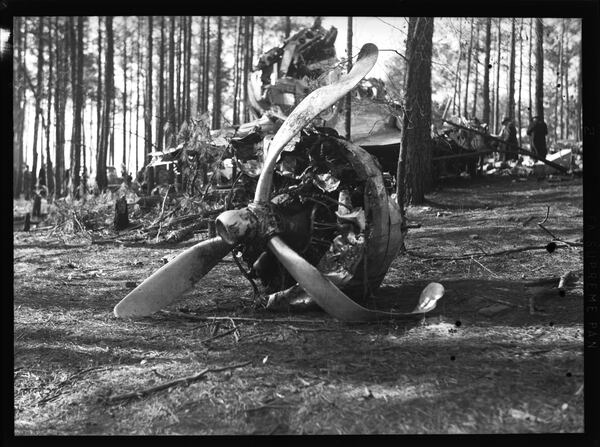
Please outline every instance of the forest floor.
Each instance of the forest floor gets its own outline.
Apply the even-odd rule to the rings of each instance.
[[[252,298],[252,290],[229,256],[181,300],[164,311],[137,321],[117,320],[112,313],[113,306],[162,263],[161,258],[177,254],[195,241],[169,246],[126,247],[118,245],[92,245],[83,238],[50,236],[47,230],[14,233],[14,413],[15,435],[140,434],[326,434],[583,432],[583,249],[531,250],[492,257],[485,253],[532,245],[545,246],[552,238],[537,225],[551,208],[544,226],[561,238],[574,241],[583,237],[582,180],[565,177],[561,182],[490,178],[452,181],[428,196],[428,205],[408,208],[409,223],[421,228],[410,229],[405,242],[407,251],[396,258],[373,305],[411,311],[423,286],[432,280],[444,284],[447,293],[424,319],[345,325],[320,312],[284,314],[252,309],[242,298]],[[210,369],[233,366],[237,368],[212,372],[162,390],[150,390],[155,386]],[[562,297],[558,294],[558,278],[568,270],[577,274]],[[478,253],[465,259],[440,259],[468,253]],[[118,396],[142,390],[149,391],[133,397]]]

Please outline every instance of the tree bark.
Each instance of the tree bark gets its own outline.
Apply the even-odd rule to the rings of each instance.
[[[198,67],[197,90],[197,95],[196,112],[199,116],[203,111],[203,99],[204,73],[204,69],[205,45],[205,18],[206,17],[202,16],[200,22],[199,42]]]
[[[61,197],[67,191],[63,191],[63,182],[65,170],[64,156],[65,138],[65,122],[67,95],[67,80],[65,75],[68,70],[66,48],[63,34],[66,34],[63,19],[59,23],[59,18],[55,17],[55,23],[58,35],[56,50],[57,62],[57,86],[55,94],[55,120],[56,124],[55,151],[55,197]],[[62,26],[58,25],[63,22]]]
[[[501,64],[501,18],[498,18],[498,25],[497,30],[498,34],[497,39],[497,64],[496,71],[495,94],[494,117],[494,133],[499,134],[500,119],[499,115],[500,109],[499,84]]]
[[[583,65],[582,54],[582,43],[580,40],[579,45],[579,66],[578,71],[577,94],[577,137],[580,142],[583,138],[583,131],[582,108],[582,103],[583,105],[582,96],[582,84],[583,86],[582,77],[582,69]]]
[[[243,122],[246,122],[250,121],[250,113],[248,93],[249,76],[252,70],[253,56],[254,23],[254,16],[247,16],[245,28],[245,40],[244,49],[245,53],[243,75],[242,81],[243,89]]]
[[[555,76],[554,100],[553,121],[553,135],[555,142],[559,136],[559,106],[561,90],[560,85],[562,77],[561,74],[562,45],[562,40],[559,40],[558,47],[558,57],[556,61]]]
[[[508,98],[506,111],[506,115],[512,119],[514,119],[515,115],[515,98],[514,100],[515,92],[515,63],[516,41],[516,35],[515,18],[511,18],[511,39],[510,62],[509,69],[508,92]]]
[[[102,111],[103,93],[102,89],[103,87],[102,76],[103,72],[102,67],[102,17],[98,16],[98,52],[97,61],[98,71],[97,100],[97,108],[96,112],[97,120],[97,127],[96,140],[98,145],[100,141],[101,130],[102,120],[101,121]]]
[[[174,37],[175,29],[175,17],[171,15],[170,19],[169,42],[169,63],[168,86],[168,118],[165,146],[170,148],[173,144],[174,140],[176,122],[175,103],[175,58],[175,41]]]
[[[164,87],[165,81],[164,77],[165,61],[165,16],[161,16],[160,37],[159,62],[158,79],[159,94],[158,115],[156,121],[157,142],[156,144],[158,149],[163,150],[166,146],[164,141],[164,117],[165,113],[164,106]]]
[[[206,44],[205,58],[204,69],[204,80],[203,92],[204,96],[203,101],[203,111],[206,112],[208,111],[209,96],[210,60],[210,16],[206,16],[206,26],[205,30],[206,36],[205,40]]]
[[[123,126],[122,133],[123,143],[122,164],[125,171],[123,176],[126,180],[127,172],[127,160],[126,156],[127,148],[127,102],[127,38],[126,21],[124,25],[122,66],[123,70],[123,92],[122,96],[123,114]]]
[[[486,22],[485,55],[484,70],[483,93],[483,122],[490,125],[490,69],[491,33],[491,25],[492,19],[487,17]]]
[[[522,121],[522,84],[523,62],[523,41],[522,37],[523,27],[524,18],[521,18],[521,21],[519,29],[519,74],[518,107],[518,136],[519,146],[522,146],[522,142],[521,129],[523,128]]]
[[[213,89],[213,108],[212,125],[213,129],[219,129],[221,126],[221,102],[222,62],[222,20],[221,16],[217,16],[217,38],[215,56],[214,86]]]
[[[543,87],[543,70],[544,66],[543,49],[543,42],[544,26],[541,18],[536,18],[536,70],[536,89],[535,91],[536,115],[544,122],[544,113],[543,100],[544,96]]]
[[[38,24],[38,60],[36,81],[36,85],[34,93],[35,97],[35,114],[34,125],[33,148],[33,159],[31,175],[31,191],[34,192],[37,182],[37,174],[38,170],[37,166],[38,156],[37,148],[39,124],[41,111],[42,79],[44,61],[43,52],[43,26],[44,18],[40,16]]]
[[[480,30],[479,23],[478,21],[475,43],[474,47],[475,53],[475,64],[474,85],[473,102],[471,115],[474,119],[476,117],[477,107],[478,91],[479,69],[478,70],[479,64],[479,57],[480,49],[479,45],[480,37]]]
[[[174,135],[177,135],[181,124],[182,114],[181,101],[182,97],[181,88],[182,51],[182,28],[183,30],[182,21],[183,17],[179,15],[178,21],[178,25],[179,30],[176,45],[176,94],[175,92],[176,100],[176,115],[175,122]]]
[[[349,73],[352,68],[352,43],[353,37],[352,18],[350,15],[347,19],[347,72]],[[351,106],[352,92],[350,92],[346,95],[345,102],[345,110],[346,114],[345,119],[345,127],[346,139],[350,141],[351,139]]]
[[[150,193],[154,186],[153,169],[147,166],[151,160],[150,153],[152,150],[152,117],[153,108],[152,104],[153,80],[152,70],[153,44],[153,16],[148,16],[148,37],[147,50],[146,87],[146,91],[144,103],[145,142],[144,149],[144,166],[146,167],[147,177],[147,192]]]
[[[431,187],[431,133],[430,129],[431,117],[431,69],[433,22],[433,17],[411,17],[409,21],[409,30],[407,42],[407,50],[408,68],[405,98],[405,115],[404,120],[401,153],[406,154],[406,160],[400,157],[398,169],[398,183],[404,183],[406,202],[412,204],[422,204],[425,199],[425,194]],[[404,193],[399,191],[398,197],[403,209],[403,199]],[[405,171],[406,175],[402,178],[401,171]],[[402,168],[400,162],[405,163]]]
[[[560,93],[559,95],[560,103],[560,110],[559,114],[560,118],[560,138],[564,140],[564,93],[563,95],[564,88],[564,84],[563,80],[565,71],[564,67],[565,53],[564,43],[565,35],[565,18],[563,18],[561,24],[560,52],[559,63],[560,70],[559,71],[560,80],[558,81]]]
[[[242,69],[240,68],[242,56],[242,32],[244,17],[238,15],[236,27],[236,34],[234,52],[234,57],[233,80],[234,84],[233,93],[233,114],[232,121],[233,125],[239,125],[239,97],[241,73]]]
[[[189,123],[191,116],[191,47],[192,25],[192,18],[188,16],[187,20],[186,33],[187,38],[186,41],[186,57],[184,60],[185,77],[184,88],[185,108],[184,109],[184,121]]]
[[[71,56],[72,55],[73,84],[72,84],[74,108],[73,115],[73,125],[71,146],[70,189],[71,196],[75,198],[79,197],[82,137],[82,109],[84,97],[83,80],[83,17],[77,17],[77,25],[76,30],[73,19],[71,30],[72,44]],[[75,37],[75,31],[77,31],[77,35]]]
[[[459,18],[459,36],[458,40],[459,48],[455,77],[454,82],[453,106],[453,110],[452,114],[456,115],[457,111],[460,115],[460,108],[461,86],[460,65],[462,57],[462,18]]]
[[[284,36],[285,39],[289,38],[291,33],[291,17],[289,16],[285,16]]]
[[[52,23],[49,17],[48,22],[48,82],[46,108],[47,106],[46,133],[46,179],[48,191],[47,199],[51,200],[54,193],[54,175],[50,151],[51,112],[52,110],[52,92],[56,90],[54,83],[54,60],[52,46],[53,39],[52,30]],[[54,38],[55,38],[54,42],[57,42],[55,34]],[[54,102],[56,102],[56,98],[54,98]]]
[[[472,51],[473,47],[474,23],[474,18],[471,18],[470,41],[469,48],[467,56],[466,76],[465,85],[464,99],[463,110],[463,114],[466,118],[468,115],[468,100],[469,82],[471,67]]]
[[[139,124],[140,94],[140,74],[141,72],[140,67],[142,66],[141,53],[141,18],[138,17],[137,26],[137,33],[136,50],[137,54],[136,67],[136,107],[135,148],[135,173],[137,179],[137,175],[139,168]]]
[[[16,62],[14,65],[13,78],[15,81],[13,85],[13,118],[14,122],[13,145],[13,197],[18,198],[23,189],[23,158],[24,114],[25,110],[24,93],[24,81],[23,72],[24,54],[22,40],[23,34],[21,27],[24,18],[18,17],[14,18],[13,44],[16,49]]]
[[[107,165],[107,158],[110,135],[112,107],[114,84],[114,66],[113,57],[114,50],[113,27],[113,17],[108,15],[105,19],[106,41],[105,70],[104,69],[105,81],[104,103],[102,109],[102,119],[100,143],[98,149],[96,164],[96,184],[99,191],[104,191],[108,186],[106,169]]]
[[[564,75],[565,97],[566,104],[565,123],[565,138],[569,140],[570,134],[570,107],[569,84],[569,73],[571,54],[570,52],[567,52],[564,63]],[[566,46],[568,50],[569,45],[568,38],[568,34],[567,36]]]
[[[533,114],[532,88],[532,64],[533,42],[533,18],[530,18],[529,27],[529,47],[528,68],[529,66],[528,75],[528,115],[529,121],[531,121]]]

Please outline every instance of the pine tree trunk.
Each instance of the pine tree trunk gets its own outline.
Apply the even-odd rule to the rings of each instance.
[[[184,120],[189,123],[191,116],[191,48],[192,26],[192,18],[188,16],[187,20],[186,37],[187,35],[186,54],[186,58],[184,59],[185,77],[185,81],[184,85],[185,89],[184,95],[185,101]]]
[[[148,16],[148,31],[147,54],[146,59],[147,63],[146,74],[146,92],[144,100],[144,112],[145,134],[144,157],[144,165],[146,168],[148,175],[147,185],[149,194],[153,190],[154,184],[153,169],[147,166],[150,161],[151,161],[150,152],[152,152],[152,118],[153,108],[152,103],[153,81],[152,69],[153,67],[152,61],[153,51],[153,16]]]
[[[536,84],[535,96],[536,108],[536,115],[541,119],[539,120],[544,121],[544,115],[543,100],[544,96],[543,87],[543,70],[544,66],[543,53],[543,36],[544,32],[543,30],[544,26],[541,18],[536,18]]]
[[[466,73],[465,88],[464,97],[463,112],[463,116],[468,117],[468,102],[469,82],[471,67],[472,52],[473,48],[474,22],[474,18],[471,18],[470,42],[467,57]]]
[[[221,78],[222,64],[222,20],[221,16],[217,16],[217,38],[215,54],[214,86],[213,87],[213,114],[212,125],[213,129],[219,129],[221,126]]]
[[[100,138],[102,130],[102,116],[103,88],[102,73],[103,75],[102,54],[102,18],[98,16],[98,54],[97,59],[98,73],[97,100],[97,108],[96,112],[97,120],[97,131],[96,135],[97,147],[100,143]]]
[[[570,134],[570,109],[569,86],[569,79],[570,57],[570,53],[568,53],[565,59],[564,74],[565,98],[566,103],[565,126],[565,138],[569,140]],[[568,49],[568,39],[566,43]]]
[[[197,97],[196,110],[197,116],[201,114],[203,110],[203,96],[204,74],[205,41],[205,18],[206,17],[202,16],[200,22],[199,42],[198,46],[199,50],[198,57],[198,67],[197,90]]]
[[[515,115],[515,71],[516,33],[515,20],[517,19],[511,18],[511,39],[510,62],[509,69],[508,92],[508,98],[506,111],[506,115],[512,119],[514,119]]]
[[[559,107],[561,91],[561,85],[562,75],[561,71],[562,67],[562,35],[559,41],[558,54],[558,58],[556,62],[556,67],[555,71],[556,75],[555,79],[554,112],[554,120],[553,131],[554,141],[558,140],[559,136]]]
[[[181,101],[182,97],[181,90],[181,85],[182,53],[181,49],[182,45],[182,17],[180,16],[178,20],[179,30],[178,37],[176,45],[176,60],[177,58],[176,67],[176,113],[174,134],[177,135],[178,132],[181,125],[182,114]]]
[[[289,36],[290,38],[291,30],[291,17],[289,16],[285,16],[284,39],[285,38],[286,40]]]
[[[415,204],[422,204],[425,199],[425,194],[431,187],[431,135],[430,131],[431,115],[431,69],[433,22],[433,17],[411,17],[409,21],[409,36],[415,36],[407,39],[407,50],[408,68],[405,98],[405,112],[402,141],[401,154],[406,154],[406,160],[402,155],[399,160],[398,171],[398,184],[402,183],[405,190],[406,203]],[[404,208],[404,191],[398,191],[398,199],[402,209]]]
[[[534,19],[530,17],[529,28],[529,47],[528,68],[529,66],[528,75],[528,115],[529,121],[531,121],[533,114],[532,88],[532,64],[533,42],[533,23]]]
[[[139,168],[139,125],[140,93],[140,77],[141,72],[140,67],[142,66],[141,53],[141,18],[138,17],[137,28],[137,35],[136,48],[137,52],[136,67],[136,105],[135,144],[135,167],[136,179]]]
[[[500,123],[500,118],[499,114],[500,110],[499,84],[501,64],[501,18],[498,18],[498,25],[497,29],[498,33],[497,40],[497,58],[496,77],[495,86],[494,125],[494,133],[497,134],[499,133]]]
[[[124,29],[123,44],[123,54],[122,59],[123,65],[123,92],[122,96],[123,116],[123,127],[122,131],[123,143],[122,164],[125,171],[123,174],[124,180],[126,179],[127,175],[126,169],[127,164],[127,160],[126,156],[127,148],[127,104],[127,46],[126,29]]]
[[[352,49],[353,31],[352,24],[353,21],[351,15],[347,19],[347,45],[346,49],[347,55],[347,72],[349,73],[352,68]],[[351,140],[351,105],[352,93],[350,92],[346,95],[345,102],[345,134],[346,139]]]
[[[166,147],[164,141],[164,117],[165,113],[164,106],[164,87],[165,81],[164,77],[165,61],[165,16],[161,16],[160,38],[159,61],[158,80],[159,94],[158,115],[156,121],[157,142],[156,145],[159,150],[164,150]]]
[[[563,95],[564,85],[563,81],[565,69],[564,68],[565,50],[564,46],[565,30],[565,19],[563,18],[561,23],[560,54],[559,61],[560,69],[559,71],[560,75],[559,86],[560,92],[559,96],[560,100],[560,138],[564,140],[564,93]]]
[[[116,98],[114,94],[114,83],[113,85],[113,91],[112,106],[110,118],[110,141],[109,152],[110,166],[114,167],[115,163],[115,157],[114,159],[115,149],[115,116]]]
[[[55,40],[52,39],[52,23],[49,17],[48,24],[48,77],[47,100],[46,105],[47,109],[46,130],[46,177],[48,192],[48,200],[50,200],[54,194],[54,175],[50,151],[50,138],[51,122],[52,100],[52,93],[55,89],[54,82],[54,61],[52,43],[57,41],[55,36]],[[54,98],[54,102],[56,102],[56,98]]]
[[[456,69],[454,82],[453,107],[452,111],[453,117],[458,112],[460,115],[460,106],[461,88],[460,65],[462,57],[462,18],[459,18],[459,40],[458,38],[459,45],[459,49]]]
[[[487,18],[486,21],[485,55],[484,70],[483,93],[483,122],[489,124],[490,124],[490,61],[491,39],[491,18]]]
[[[521,129],[523,128],[522,119],[522,83],[523,61],[523,41],[522,36],[524,19],[522,17],[519,29],[519,74],[518,107],[518,134],[519,146],[523,147],[522,146],[522,142]]]
[[[64,154],[65,140],[65,122],[67,95],[67,81],[66,76],[68,69],[66,48],[63,36],[65,33],[64,21],[61,27],[58,16],[55,20],[58,38],[56,51],[57,59],[57,86],[55,94],[55,118],[56,124],[55,151],[55,197],[61,197],[67,192],[63,190],[63,184],[65,172]]]
[[[167,131],[165,137],[166,139],[165,146],[170,148],[174,142],[174,138],[176,122],[175,105],[175,83],[174,79],[175,73],[175,41],[174,37],[175,29],[175,17],[171,15],[170,19],[169,42],[169,64],[168,87],[168,122]]]
[[[582,77],[582,69],[583,65],[582,54],[582,41],[579,44],[579,67],[578,71],[577,94],[577,137],[580,142],[583,138],[583,131],[582,108],[583,103],[582,98],[582,84],[583,86]]]
[[[239,125],[239,98],[241,67],[240,69],[242,38],[243,17],[239,15],[236,26],[236,34],[234,54],[234,64],[233,75],[234,79],[233,100],[233,115],[232,119],[233,125]]]
[[[185,63],[187,56],[187,16],[182,16],[180,20],[180,36],[181,44],[180,42],[181,54],[181,88],[180,92],[181,100],[181,105],[179,123],[179,128],[181,128],[182,123],[186,121],[185,116],[185,112],[187,107],[186,103],[187,99],[186,94],[186,82],[187,66],[186,68]]]
[[[210,82],[209,84],[210,74],[211,49],[210,42],[210,16],[206,16],[206,45],[204,77],[204,106],[203,111],[208,112],[209,102],[209,94]]]
[[[244,106],[243,111],[243,117],[245,123],[251,120],[248,95],[249,77],[253,67],[254,47],[254,16],[247,16],[247,29],[245,49],[246,53],[244,74],[243,81]]]
[[[478,22],[475,44],[475,63],[474,86],[473,101],[471,117],[476,118],[477,107],[478,91],[479,69],[478,70],[479,64],[479,57],[480,47],[479,49],[480,31],[479,24]]]
[[[15,81],[13,84],[13,118],[14,122],[13,145],[13,197],[18,198],[23,189],[23,150],[24,120],[24,111],[25,107],[24,98],[24,82],[22,70],[23,59],[22,36],[21,24],[24,19],[20,17],[14,17],[13,40],[13,44],[16,49],[16,62],[14,66],[13,78]]]
[[[82,132],[82,122],[83,86],[83,17],[77,17],[77,25],[75,28],[75,22],[72,18],[71,35],[72,76],[73,108],[73,123],[71,147],[70,186],[70,195],[75,198],[79,197],[80,176],[81,162]]]
[[[86,103],[87,102],[83,101],[82,110],[82,120],[81,151],[81,174],[79,188],[79,193],[81,197],[84,197],[87,192],[87,177],[86,154],[87,148],[85,143],[86,139],[85,130],[85,107]]]
[[[108,185],[106,172],[108,148],[110,140],[111,117],[114,85],[114,65],[113,58],[114,56],[113,19],[112,15],[105,17],[106,43],[106,49],[104,73],[105,79],[104,101],[102,109],[102,120],[100,142],[98,149],[96,164],[96,184],[99,191],[104,191]]]
[[[37,150],[38,138],[38,133],[40,122],[41,108],[42,78],[44,61],[43,52],[43,28],[44,18],[40,16],[38,24],[38,61],[36,81],[36,87],[34,92],[35,98],[35,114],[34,125],[33,148],[33,160],[31,176],[31,192],[35,190],[37,184],[38,162],[38,154]]]

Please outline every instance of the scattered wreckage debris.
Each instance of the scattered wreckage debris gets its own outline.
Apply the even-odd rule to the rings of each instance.
[[[338,136],[335,130],[323,128],[306,128],[315,117],[345,96],[372,68],[379,52],[374,44],[365,44],[351,72],[309,94],[290,114],[267,145],[261,132],[256,130],[231,144],[236,161],[232,167],[232,172],[239,166],[247,181],[255,183],[254,199],[245,207],[226,210],[217,217],[216,228],[218,236],[193,246],[159,269],[117,304],[114,309],[115,316],[122,318],[150,315],[173,302],[207,273],[228,253],[235,249],[240,252],[252,275],[260,279],[266,291],[273,293],[285,291],[283,295],[291,305],[297,296],[297,285],[326,312],[342,321],[359,321],[420,315],[432,310],[445,291],[441,284],[431,283],[423,291],[414,312],[404,314],[366,309],[356,302],[380,285],[403,240],[401,215],[397,204],[387,193],[381,171],[372,157],[363,149]]]
[[[544,158],[538,157],[538,155],[517,145],[510,144],[498,138],[473,127],[469,127],[442,119],[443,122],[466,132],[475,134],[483,139],[483,143],[477,145],[477,151],[474,155],[468,154],[464,154],[464,156],[480,156],[487,152],[488,153],[494,152],[507,153],[512,153],[516,152],[521,155],[526,155],[547,165],[563,173],[567,173],[569,169],[548,159],[551,157]],[[495,147],[486,148],[486,146],[491,146],[494,145]]]

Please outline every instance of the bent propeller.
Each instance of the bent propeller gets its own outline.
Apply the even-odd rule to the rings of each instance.
[[[182,295],[207,273],[237,244],[257,238],[265,239],[268,247],[303,289],[329,314],[342,321],[364,321],[425,313],[435,308],[437,300],[443,296],[445,290],[441,284],[431,283],[423,291],[417,306],[412,313],[394,313],[367,309],[354,302],[312,265],[294,251],[268,226],[269,210],[268,202],[276,162],[286,144],[320,113],[345,96],[367,75],[377,61],[378,49],[374,44],[366,44],[360,50],[357,61],[350,72],[336,82],[313,91],[295,108],[279,129],[270,144],[262,172],[257,185],[254,200],[246,209],[224,211],[216,220],[216,229],[219,237],[204,241],[188,249],[153,274],[123,299],[114,309],[115,317],[139,317],[149,315],[170,304]]]

